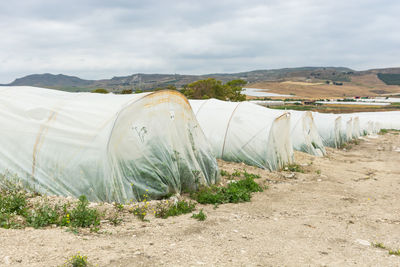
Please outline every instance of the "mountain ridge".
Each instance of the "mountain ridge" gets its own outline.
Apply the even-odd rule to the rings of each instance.
[[[391,68],[373,69],[361,71],[357,71],[344,67],[298,67],[296,68],[287,68],[275,69],[255,70],[243,72],[231,73],[217,73],[198,75],[170,74],[150,74],[138,73],[125,76],[115,76],[109,79],[89,80],[67,75],[46,73],[42,74],[33,74],[18,78],[8,84],[3,84],[0,86],[33,86],[49,88],[67,91],[90,91],[96,88],[104,88],[111,91],[120,91],[125,89],[142,90],[152,90],[158,88],[164,88],[170,86],[174,86],[180,88],[187,84],[201,79],[214,78],[223,82],[235,79],[242,79],[246,80],[250,83],[265,81],[272,81],[297,80],[301,81],[314,80],[326,80],[342,82],[349,82],[353,76],[372,74],[376,75],[380,73],[387,74],[400,74],[400,68]]]

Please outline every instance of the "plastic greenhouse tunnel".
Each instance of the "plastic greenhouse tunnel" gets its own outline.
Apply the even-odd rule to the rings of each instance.
[[[83,93],[71,93],[32,87],[0,87],[0,148],[0,173],[10,173],[17,176],[23,184],[40,192],[53,195],[74,196],[86,195],[90,201],[113,201],[124,202],[131,199],[140,200],[145,192],[153,199],[160,198],[171,193],[177,193],[183,190],[194,190],[201,184],[209,185],[218,182],[218,169],[216,160],[186,98],[177,91],[161,91],[150,93],[123,95]]]

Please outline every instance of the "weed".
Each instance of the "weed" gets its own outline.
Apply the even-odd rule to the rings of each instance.
[[[34,209],[29,212],[26,218],[28,225],[33,227],[37,229],[38,228],[47,226],[53,224],[59,224],[59,216],[60,218],[57,205],[54,209],[47,204],[45,204],[41,206],[38,206]]]
[[[88,259],[87,261],[87,256],[81,256],[79,252],[75,255],[74,255],[67,260],[63,266],[68,267],[85,267],[89,266]]]
[[[192,214],[191,218],[198,219],[196,220],[202,221],[206,220],[207,216],[206,215],[203,211],[203,209],[201,209],[198,214],[194,213],[195,214]]]
[[[374,247],[382,249],[387,250],[389,255],[391,255],[400,256],[400,249],[394,250],[388,248],[382,243],[372,243],[372,244]]]
[[[321,170],[316,170],[316,174],[320,175],[321,174]]]
[[[118,213],[114,213],[113,215],[108,218],[108,221],[115,226],[116,226],[122,223],[122,219],[118,216]]]
[[[86,197],[87,196],[82,195],[79,199],[79,201],[77,205],[70,213],[70,222],[72,227],[89,227],[93,226],[95,227],[99,225],[100,223],[100,215],[98,211],[94,209],[89,208],[88,205],[89,203]]]
[[[304,171],[302,167],[299,165],[294,163],[292,164],[286,165],[284,168],[285,171],[289,171],[294,172],[304,173]]]
[[[390,250],[388,251],[389,255],[393,255],[400,256],[400,249],[396,250]]]
[[[383,243],[373,243],[372,245],[377,248],[386,249],[386,248]]]
[[[229,172],[228,172],[224,170],[220,170],[220,175],[223,176],[230,176]]]
[[[378,133],[379,135],[383,135],[388,133],[390,131],[387,129],[381,129]]]
[[[18,223],[16,216],[11,214],[4,213],[0,213],[0,228],[11,229],[15,229],[22,228],[22,224]]]
[[[233,172],[232,175],[232,176],[236,177],[240,177],[241,173],[239,170],[235,170],[234,174]]]
[[[118,209],[116,210],[120,212],[123,211],[124,207],[124,205],[120,203],[115,202],[114,205],[115,209]]]
[[[143,200],[140,202],[143,204],[137,203],[136,203],[134,207],[130,209],[131,214],[132,213],[142,221],[147,221],[145,218],[148,212],[148,206],[149,202],[147,201],[148,195],[146,194],[143,195]],[[146,189],[146,192],[148,192],[148,189]]]
[[[255,174],[249,173],[245,170],[243,174],[245,178],[256,179],[261,178],[261,176],[257,174]]]
[[[27,209],[27,205],[26,201],[27,197],[25,193],[25,192],[18,191],[14,191],[4,190],[4,189],[0,191],[0,213],[13,214],[22,215],[26,214]]]
[[[249,177],[242,180],[232,182],[227,185],[227,187],[221,187],[215,186],[199,188],[201,189],[198,192],[192,193],[191,197],[201,204],[214,204],[231,203],[246,202],[250,201],[251,197],[251,193],[256,192],[260,192],[264,190],[251,178]]]
[[[181,200],[176,203],[164,202],[159,203],[156,208],[155,211],[155,217],[165,219],[171,216],[176,216],[192,212],[195,208],[196,204],[191,202],[188,202],[184,200]]]

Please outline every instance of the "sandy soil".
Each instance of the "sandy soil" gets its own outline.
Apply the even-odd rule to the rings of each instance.
[[[338,150],[328,149],[328,156],[319,158],[296,152],[296,161],[303,165],[307,173],[268,172],[241,164],[219,162],[221,169],[231,171],[244,168],[249,172],[258,173],[263,176],[258,181],[269,185],[269,189],[254,195],[252,201],[248,203],[219,205],[215,210],[212,205],[202,206],[208,217],[203,223],[190,218],[191,214],[165,219],[149,218],[151,222],[142,222],[125,211],[122,225],[116,226],[103,223],[99,234],[84,232],[77,235],[59,228],[12,230],[0,229],[0,266],[58,266],[64,263],[66,258],[78,252],[88,256],[89,261],[98,266],[400,266],[400,256],[389,255],[387,251],[371,246],[371,242],[380,242],[393,249],[400,249],[400,152],[400,135],[387,134],[376,139],[367,138],[348,150]],[[112,209],[112,205],[105,205],[106,208]]]

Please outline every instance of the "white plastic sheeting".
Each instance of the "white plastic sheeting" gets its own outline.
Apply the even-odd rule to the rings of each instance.
[[[340,147],[343,142],[342,131],[342,117],[335,114],[327,114],[323,113],[313,112],[314,121],[317,128],[318,132],[322,139],[324,145],[331,147],[336,147],[334,148]]]
[[[227,161],[240,162],[255,166],[272,170],[280,169],[285,165],[293,162],[293,147],[291,142],[290,129],[290,114],[270,110],[252,103],[246,102],[229,102],[212,99],[208,100],[190,100],[190,103],[199,123],[210,143],[215,156]]]
[[[316,126],[311,112],[307,111],[290,111],[291,117],[291,128],[290,133],[293,146],[294,150],[302,151],[303,152],[318,156],[326,155],[326,151],[322,139],[319,134]]]
[[[81,93],[71,93],[32,87],[0,87],[0,173],[9,172],[17,174],[22,182],[43,193],[78,197],[83,194],[93,201],[116,201],[123,202],[129,199],[140,199],[145,192],[152,198],[157,198],[186,189],[195,189],[198,184],[213,184],[219,178],[216,160],[186,98],[176,91],[162,91],[151,93],[124,95]]]
[[[385,112],[366,112],[354,113],[351,115],[359,117],[360,129],[362,133],[366,130],[368,134],[373,134],[378,132],[382,129],[393,129],[400,130],[400,111],[389,111]]]

